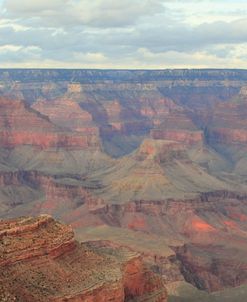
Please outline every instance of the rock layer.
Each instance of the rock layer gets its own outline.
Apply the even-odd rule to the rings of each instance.
[[[55,221],[49,216],[41,216],[37,218],[24,218],[0,222],[0,269],[1,291],[0,296],[3,296],[3,300],[12,301],[9,297],[13,297],[13,301],[33,302],[38,301],[82,301],[86,302],[93,301],[108,301],[121,302],[144,298],[148,301],[166,301],[166,292],[161,278],[146,269],[139,255],[125,248],[114,246],[110,244],[90,243],[85,243],[81,245],[75,241],[72,229]]]
[[[0,143],[1,147],[12,148],[23,145],[31,145],[42,149],[51,148],[80,149],[85,149],[97,146],[97,142],[95,142],[94,138],[75,132],[70,133],[66,132],[52,124],[49,119],[38,112],[31,109],[23,102],[18,100],[13,100],[1,97],[0,100]]]

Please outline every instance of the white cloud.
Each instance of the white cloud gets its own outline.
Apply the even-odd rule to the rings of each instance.
[[[0,53],[3,52],[1,53],[6,52],[16,52],[22,49],[22,46],[18,45],[11,45],[5,44],[7,45],[0,46]]]
[[[7,45],[0,46],[0,52],[20,52],[18,51],[34,52],[41,51],[41,49],[40,48],[36,46],[32,46],[24,47],[21,45],[17,45],[5,44]]]
[[[21,31],[25,31],[30,29],[30,27],[25,26],[21,24],[19,24],[14,21],[10,19],[2,19],[4,20],[0,20],[0,28],[2,28],[11,27],[14,31],[18,32]]]
[[[40,60],[41,49],[39,47],[33,46],[24,47],[21,45],[14,45],[8,44],[10,45],[6,45],[0,46],[0,58],[1,66],[4,67],[5,65],[10,67],[14,64],[25,64],[30,60]]]

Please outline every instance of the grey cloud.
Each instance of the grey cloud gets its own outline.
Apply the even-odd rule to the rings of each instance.
[[[37,60],[41,58],[41,51],[42,50],[37,47],[33,46],[28,47],[7,45],[8,46],[2,47],[0,47],[0,62],[24,62],[27,60]]]
[[[32,18],[32,22],[46,26],[73,26],[88,25],[98,27],[115,27],[124,26],[136,23],[138,19],[144,16],[151,16],[164,10],[163,1],[161,0],[127,0],[123,1],[107,0],[48,0],[37,0],[33,1],[27,0],[5,0],[3,6],[6,11],[4,15],[22,19]]]
[[[27,0],[21,0],[23,1],[15,0],[5,0],[3,6],[7,11],[8,13],[13,14],[19,14],[28,15],[31,13],[39,13],[45,11],[55,10],[67,4],[69,0],[41,0],[43,1],[37,0],[33,1]]]
[[[177,51],[189,51],[200,50],[211,45],[230,44],[234,44],[247,43],[247,33],[245,29],[247,26],[247,18],[231,22],[216,22],[209,24],[203,24],[196,27],[192,27],[184,24],[175,24],[171,27],[159,26],[154,26],[148,29],[139,29],[130,37],[125,37],[138,47],[145,47],[155,52],[168,51],[174,50]]]
[[[147,28],[146,26],[139,26],[130,30],[119,29],[113,31],[100,29],[96,31],[91,31],[86,27],[80,29],[76,28],[71,28],[68,32],[58,31],[53,28],[31,28],[25,31],[19,32],[14,31],[11,27],[0,28],[0,44],[14,44],[26,46],[34,45],[48,51],[54,51],[58,50],[62,52],[69,50],[77,52],[82,51],[103,52],[106,54],[111,53],[112,56],[114,52],[121,54],[125,52],[141,48],[146,48],[154,52],[177,51],[193,51],[198,50],[215,45],[226,44],[235,44],[247,42],[247,33],[244,29],[247,25],[247,18],[229,23],[223,22],[218,22],[211,24],[204,24],[194,28],[176,23],[169,27],[161,24]]]
[[[0,63],[4,61],[21,62],[34,60],[45,61],[49,60],[68,64],[79,61],[93,64],[94,60],[111,66],[118,62],[125,62],[129,64],[140,64],[141,60],[146,62],[158,64],[158,60],[168,60],[172,65],[182,64],[184,59],[193,62],[193,55],[198,52],[204,53],[197,58],[197,66],[200,62],[200,58],[207,60],[207,65],[212,56],[223,62],[226,57],[230,60],[238,56],[244,59],[245,55],[234,53],[236,46],[247,42],[247,17],[230,22],[217,22],[194,25],[187,23],[181,18],[176,18],[176,11],[168,10],[164,4],[170,1],[152,0],[47,0],[4,0],[4,6],[5,10],[1,17],[9,20],[0,27]],[[13,51],[1,51],[1,46],[6,45],[20,46],[19,50],[13,47]],[[28,26],[24,30],[16,31],[15,26],[11,23],[11,19],[15,24]]]

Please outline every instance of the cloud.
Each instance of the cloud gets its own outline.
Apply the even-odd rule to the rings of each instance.
[[[189,52],[197,50],[205,50],[210,47],[215,46],[230,44],[232,45],[246,43],[247,41],[247,33],[245,29],[247,25],[247,18],[229,22],[222,22],[204,23],[196,27],[193,27],[186,24],[175,23],[168,26],[163,25],[165,24],[156,24],[149,27],[140,27],[130,34],[128,33],[123,34],[119,39],[123,43],[127,43],[133,46],[146,48],[154,52],[178,51],[182,52],[186,51]]]
[[[228,57],[221,57],[212,52],[204,51],[195,51],[190,53],[184,52],[170,51],[159,53],[151,53],[148,49],[142,48],[138,50],[138,52],[140,61],[147,63],[148,61],[148,65],[153,67],[162,65],[163,68],[171,68],[169,67],[176,68],[236,68],[236,66],[243,68],[247,68],[247,62],[240,57],[241,56],[232,57],[230,61]],[[236,52],[241,51],[241,46],[240,49],[235,49]]]
[[[26,26],[25,26],[21,24],[19,24],[10,19],[2,19],[4,20],[0,20],[0,29],[2,28],[11,27],[14,31],[18,32],[19,31],[25,31],[31,28]]]
[[[1,61],[8,64],[10,61],[12,65],[14,63],[21,64],[25,64],[27,60],[39,60],[40,58],[41,49],[35,46],[32,46],[24,47],[20,45],[10,45],[12,44],[8,45],[0,46],[0,61]]]
[[[29,17],[34,19],[44,26],[63,26],[61,27],[80,25],[88,25],[98,27],[114,27],[130,25],[136,23],[138,19],[144,16],[151,16],[161,12],[164,8],[162,0],[127,0],[123,1],[107,0],[51,0],[37,0],[33,1],[29,0],[5,0],[2,7],[5,9],[6,15],[23,19]]]
[[[37,0],[33,1],[27,0],[21,0],[23,1],[15,0],[5,0],[3,6],[6,9],[8,13],[13,14],[21,14],[28,15],[31,13],[39,13],[44,11],[48,11],[55,10],[59,7],[62,7],[65,3],[65,6],[68,2],[68,0],[41,0],[43,1]]]
[[[198,67],[247,67],[245,51],[247,42],[247,3],[242,0],[234,2],[229,0],[206,0],[202,1],[192,0],[179,0],[175,1],[163,0],[49,0],[4,0],[1,8],[1,0],[0,1],[0,66],[19,66],[50,67],[58,67],[123,68],[142,68],[189,67],[193,66]],[[241,15],[236,13],[241,7]]]

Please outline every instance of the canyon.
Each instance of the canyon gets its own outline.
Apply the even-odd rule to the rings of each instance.
[[[159,70],[155,71],[67,70],[7,70],[0,70],[0,232],[8,244],[0,250],[0,268],[5,268],[0,277],[4,282],[0,290],[6,301],[15,301],[17,290],[21,293],[21,301],[165,301],[173,302],[216,301],[236,301],[236,295],[247,297],[247,129],[247,72],[243,70]],[[97,286],[91,291],[83,287],[85,279]],[[27,272],[19,284],[15,278],[23,270]],[[99,270],[101,280],[95,280],[94,272]],[[60,224],[46,215],[50,215],[68,226]],[[61,280],[67,276],[72,279],[69,283]],[[87,276],[81,269],[87,267]],[[108,277],[106,265],[111,268]],[[18,238],[24,238],[22,243]]]

